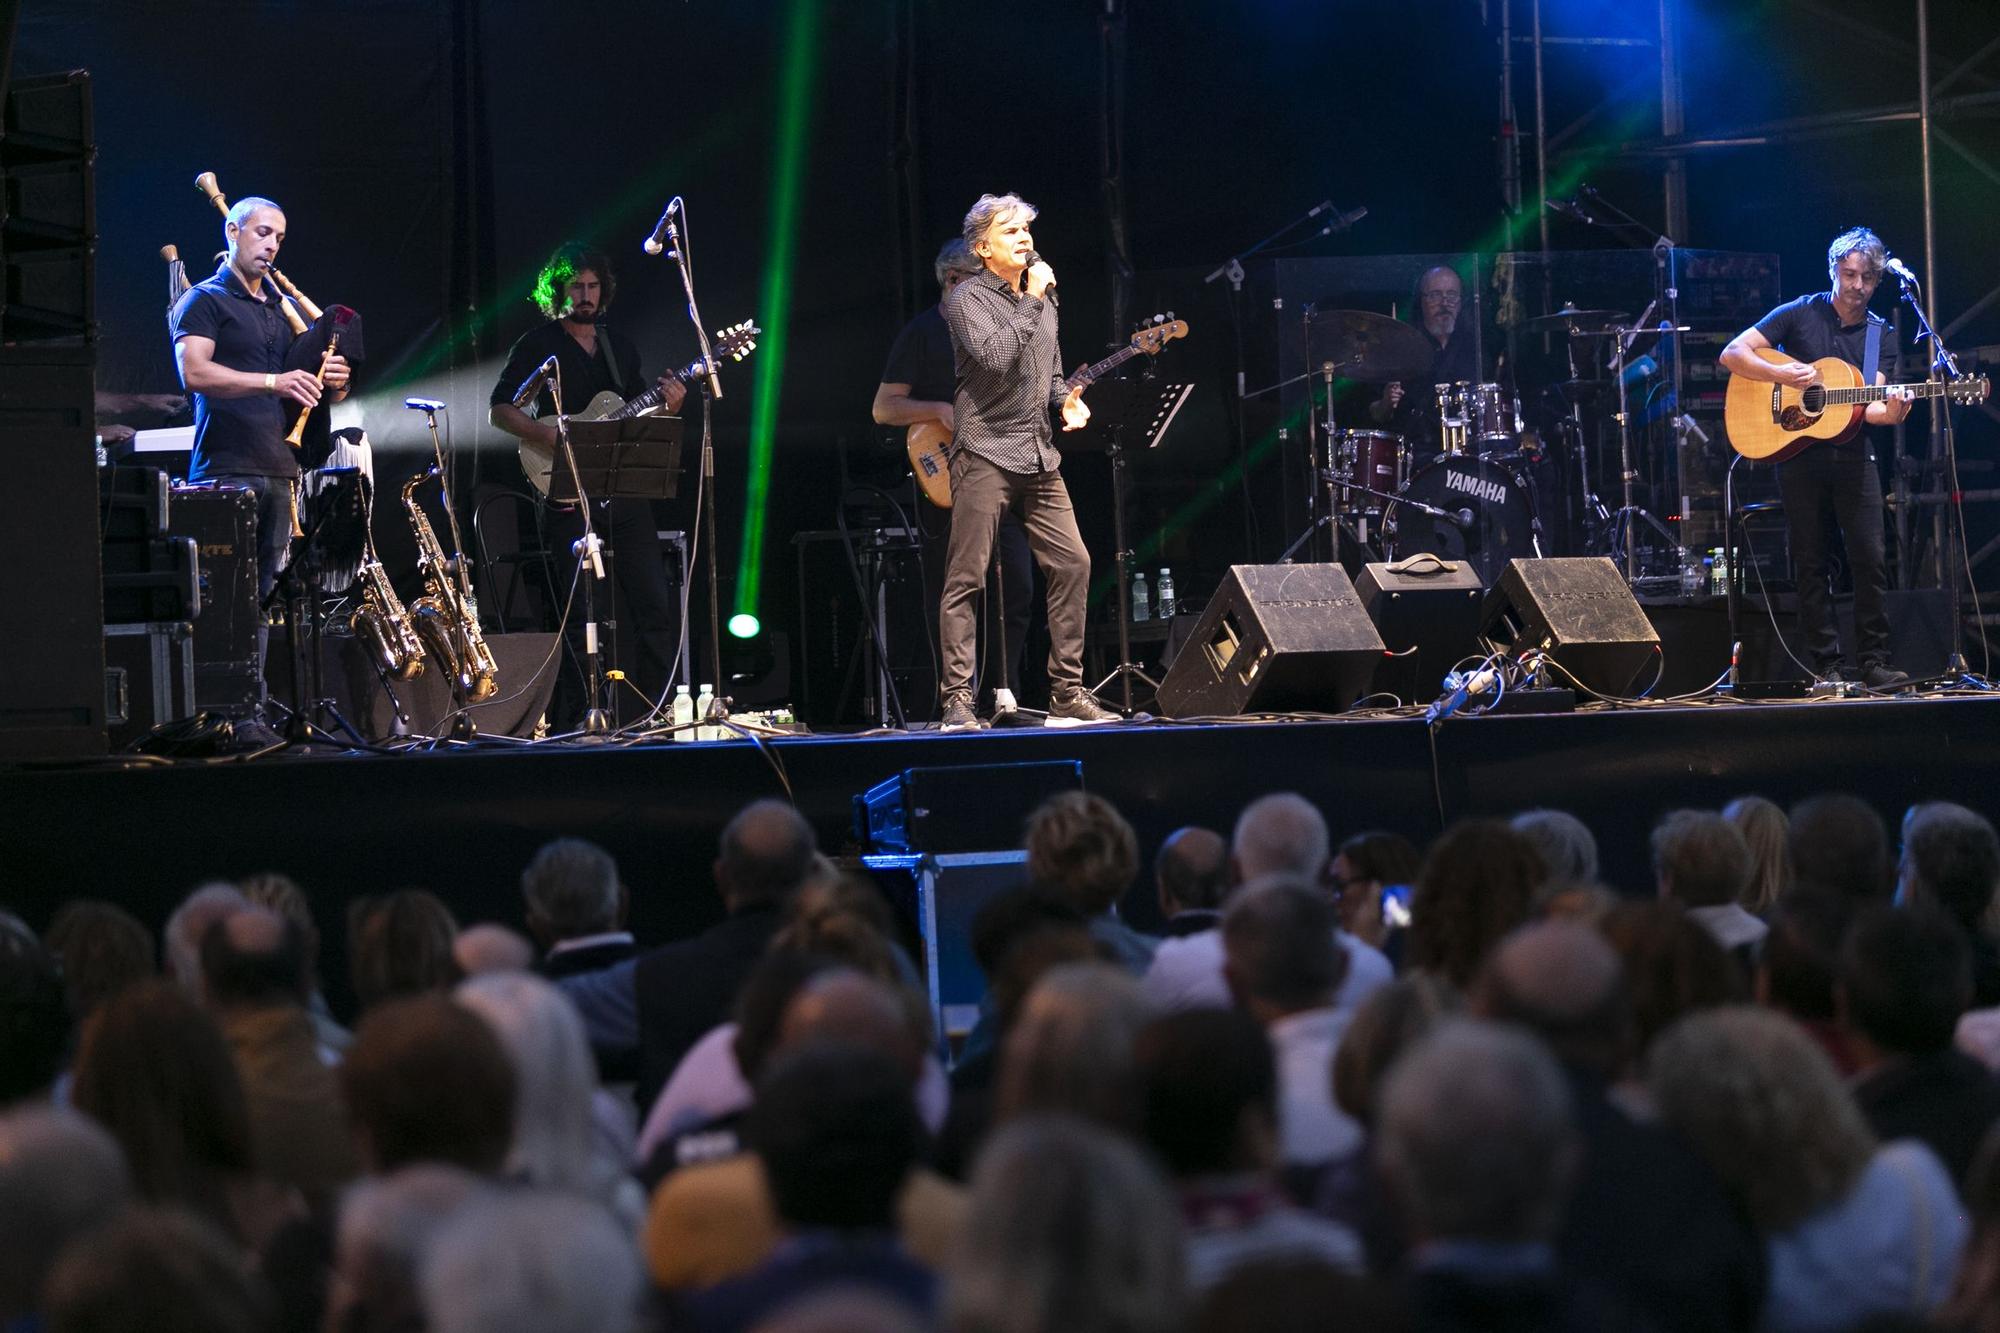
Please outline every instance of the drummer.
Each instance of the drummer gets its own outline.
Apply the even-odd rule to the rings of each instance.
[[[1460,325],[1464,286],[1457,271],[1441,264],[1425,271],[1417,282],[1415,303],[1409,314],[1409,321],[1418,327],[1432,344],[1433,358],[1430,377],[1407,392],[1402,381],[1389,381],[1367,409],[1372,421],[1412,440],[1435,441],[1440,436],[1433,385],[1454,382],[1478,383],[1483,377],[1477,359],[1476,334],[1469,321]]]

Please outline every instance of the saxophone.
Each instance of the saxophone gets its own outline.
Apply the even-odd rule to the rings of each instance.
[[[416,632],[411,615],[401,603],[383,566],[376,557],[371,543],[360,569],[360,604],[349,617],[350,632],[365,643],[378,668],[395,680],[410,680],[422,674],[424,667],[424,646]]]
[[[447,557],[414,491],[426,480],[442,475],[436,465],[405,482],[400,495],[415,534],[419,566],[427,591],[411,605],[412,624],[428,655],[452,678],[454,692],[466,702],[477,703],[491,698],[498,690],[497,663],[482,634],[466,564],[462,556]]]

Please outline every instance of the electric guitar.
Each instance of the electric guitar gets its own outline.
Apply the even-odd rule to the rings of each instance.
[[[949,454],[954,434],[935,419],[916,422],[907,428],[906,451],[920,491],[935,507],[952,508]],[[1189,330],[1186,321],[1171,319],[1170,315],[1159,315],[1136,330],[1127,345],[1105,359],[1079,370],[1064,381],[1069,390],[1081,389],[1132,357],[1157,354],[1168,341],[1185,336]]]
[[[665,394],[658,384],[628,400],[609,390],[598,393],[581,411],[566,414],[567,421],[594,421],[626,419],[641,416],[664,407]],[[522,440],[519,444],[520,463],[528,480],[541,495],[547,496],[558,446],[544,445],[537,441]],[[761,330],[748,320],[717,331],[711,348],[715,361],[741,361],[754,347]],[[707,374],[707,362],[699,358],[670,374],[673,381],[684,385]]]
[[[1725,424],[1730,445],[1739,454],[1753,461],[1783,462],[1795,456],[1818,440],[1845,441],[1861,429],[1866,404],[1886,400],[1894,389],[1908,389],[1915,398],[1945,398],[1960,404],[1975,404],[1987,398],[1991,388],[1986,376],[1968,376],[1948,381],[1887,385],[1864,385],[1860,369],[1836,356],[1812,361],[1820,381],[1806,389],[1731,375],[1726,388]],[[1758,348],[1755,355],[1771,364],[1786,364],[1796,359],[1777,349]]]

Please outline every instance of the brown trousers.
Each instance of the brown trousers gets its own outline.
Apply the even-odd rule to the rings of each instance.
[[[982,593],[1002,513],[1011,508],[1019,514],[1032,553],[1045,578],[1048,590],[1048,620],[1051,642],[1048,673],[1052,688],[1080,685],[1090,565],[1065,484],[1057,471],[1024,474],[1009,472],[966,450],[960,450],[952,462],[952,524],[940,614],[943,689],[948,692],[972,687],[976,626],[975,599]]]

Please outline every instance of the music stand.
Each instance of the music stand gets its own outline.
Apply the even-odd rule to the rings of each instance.
[[[1113,483],[1115,560],[1117,577],[1119,662],[1092,691],[1098,693],[1114,680],[1120,681],[1124,708],[1128,713],[1132,706],[1131,678],[1136,677],[1157,691],[1158,683],[1131,661],[1129,633],[1130,607],[1129,564],[1133,554],[1127,547],[1125,527],[1125,431],[1137,431],[1143,450],[1156,449],[1194,389],[1192,383],[1164,384],[1141,378],[1100,382],[1090,390],[1091,420],[1070,438],[1069,449],[1102,450],[1110,456]]]

